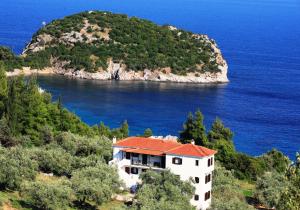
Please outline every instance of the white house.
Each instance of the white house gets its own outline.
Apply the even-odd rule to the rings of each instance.
[[[190,180],[191,177],[194,181],[193,186],[194,184],[196,190],[194,196],[191,200],[191,204],[195,206],[199,210],[205,210],[210,206],[211,200],[212,177],[212,173],[214,169],[214,157],[216,151],[203,147],[194,145],[193,141],[191,144],[181,144],[174,140],[167,140],[139,137],[130,137],[116,142],[114,140],[113,149],[113,159],[110,163],[117,166],[120,178],[122,179],[128,188],[135,186],[140,182],[139,175],[148,169],[151,169],[158,172],[169,169],[173,173],[179,176],[181,180]]]

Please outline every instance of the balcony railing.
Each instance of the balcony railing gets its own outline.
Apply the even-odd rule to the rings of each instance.
[[[163,168],[161,163],[159,162],[150,162],[152,161],[145,163],[143,163],[143,161],[139,159],[132,159],[131,162],[132,165],[146,166],[151,167]]]

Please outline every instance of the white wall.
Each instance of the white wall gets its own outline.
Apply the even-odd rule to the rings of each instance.
[[[208,159],[215,156],[211,156],[202,158],[182,156],[170,155],[166,155],[166,168],[170,170],[173,174],[179,175],[181,180],[190,180],[191,177],[194,180],[195,177],[199,177],[199,183],[194,183],[193,185],[196,189],[195,194],[199,195],[199,200],[195,201],[193,197],[191,200],[191,204],[197,207],[197,209],[206,209],[210,206],[212,194],[209,200],[206,201],[204,200],[206,192],[211,191],[212,185],[212,173],[214,169],[214,164],[208,167]],[[116,163],[118,168],[120,178],[121,178],[128,188],[140,182],[139,175],[143,169],[139,168],[139,174],[127,174],[125,171],[125,166],[131,166],[131,160],[126,159],[121,150],[123,148],[114,147],[113,152],[113,159]],[[177,157],[182,159],[182,165],[176,165],[172,163],[172,158]],[[160,157],[148,157],[148,161],[154,162],[160,162]],[[205,184],[205,177],[207,174],[211,174],[211,181]],[[195,161],[199,159],[199,164],[197,167]],[[142,160],[142,155],[140,155],[138,159]]]
[[[192,197],[191,203],[199,209],[207,209],[211,202],[211,197],[209,200],[205,201],[205,193],[212,190],[211,189],[212,185],[212,181],[209,182],[205,184],[205,176],[210,173],[211,175],[214,168],[214,163],[212,166],[208,167],[208,159],[214,156],[211,156],[202,158],[192,157],[187,157],[172,155],[166,155],[166,168],[170,169],[171,172],[177,175],[179,175],[181,180],[190,180],[191,177],[194,180],[195,177],[199,177],[199,183],[195,183],[192,185],[196,188],[195,193],[195,194],[199,195],[199,199],[200,200],[196,201]],[[182,163],[181,165],[177,165],[172,163],[172,159],[175,157],[182,158]],[[199,164],[197,167],[196,164],[196,160],[199,160]],[[212,174],[211,177],[212,179]]]

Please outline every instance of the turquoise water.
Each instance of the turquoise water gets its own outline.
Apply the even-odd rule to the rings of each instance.
[[[0,7],[0,44],[10,46],[15,52],[19,53],[44,20],[48,22],[56,18],[86,10],[106,10],[149,19],[159,24],[169,23],[177,27],[199,33],[205,33],[216,40],[229,64],[229,78],[231,82],[227,85],[211,86],[159,83],[129,82],[108,82],[73,80],[59,77],[39,77],[41,86],[53,93],[55,97],[62,95],[66,107],[80,115],[84,121],[90,124],[95,124],[102,120],[112,127],[116,126],[126,118],[129,122],[132,134],[142,133],[145,128],[151,127],[157,135],[177,134],[188,112],[200,108],[206,117],[205,121],[208,128],[216,116],[221,117],[227,126],[231,127],[235,134],[235,141],[237,149],[250,154],[257,155],[274,147],[280,149],[292,157],[300,148],[300,2],[296,0],[225,0],[153,0],[149,1],[139,0],[110,1],[90,0],[1,0]]]

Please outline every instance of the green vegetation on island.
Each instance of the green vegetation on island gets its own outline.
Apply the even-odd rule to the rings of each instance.
[[[26,47],[24,56],[15,56],[11,52],[4,48],[0,48],[0,60],[4,60],[8,71],[21,66],[27,66],[36,69],[40,69],[51,66],[58,61],[67,69],[72,69],[79,70],[83,69],[89,72],[95,72],[101,69],[107,69],[110,60],[115,62],[124,64],[127,69],[137,71],[147,69],[152,70],[165,68],[169,67],[174,74],[184,75],[188,72],[220,72],[219,66],[224,66],[217,58],[218,54],[215,42],[204,35],[198,35],[166,25],[160,26],[149,21],[125,15],[96,11],[94,12],[85,12],[70,16],[54,21],[40,29],[33,37],[31,43]]]
[[[129,127],[126,121],[119,128],[111,129],[103,123],[93,126],[89,126],[81,121],[76,115],[63,108],[62,99],[52,103],[50,94],[40,90],[34,77],[26,81],[23,77],[6,78],[3,65],[0,65],[0,191],[0,209],[14,208],[19,210],[38,209],[60,210],[65,209],[77,209],[146,210],[195,209],[188,203],[195,191],[190,182],[183,182],[176,176],[168,171],[159,174],[150,170],[142,174],[142,182],[138,187],[133,201],[129,203],[113,200],[115,194],[126,197],[129,192],[125,189],[121,190],[123,186],[119,179],[116,169],[107,163],[112,157],[112,137],[123,138],[129,136]],[[203,123],[204,118],[199,110],[194,115],[190,113],[180,133],[180,141],[185,143],[192,139],[198,144],[218,150],[216,157],[216,169],[213,177],[212,210],[219,210],[254,209],[254,206],[262,205],[268,208],[274,207],[280,210],[300,210],[300,154],[293,163],[279,151],[273,150],[256,158],[236,151],[233,142],[233,133],[230,129],[225,127],[220,119],[216,119],[208,132]],[[146,129],[143,136],[152,136],[152,129]]]

